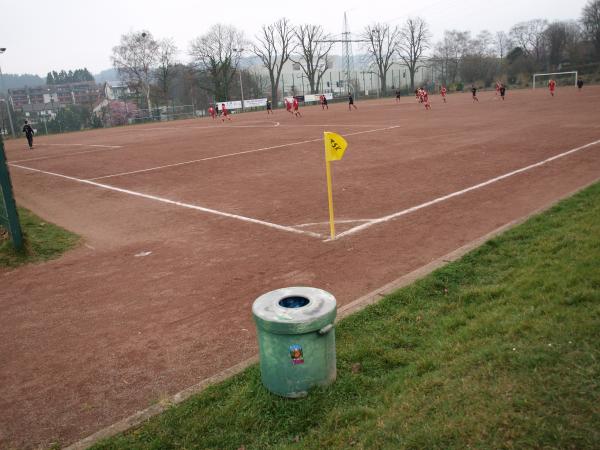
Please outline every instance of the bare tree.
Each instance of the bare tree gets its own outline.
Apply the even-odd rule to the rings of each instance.
[[[475,38],[468,41],[467,50],[461,59],[460,70],[461,78],[464,82],[471,83],[479,81],[483,81],[486,86],[491,84],[493,80],[499,73],[499,66],[497,57],[495,56],[494,45],[494,36],[488,31],[484,30],[478,34]]]
[[[196,67],[203,71],[208,72],[212,86],[203,86],[204,89],[212,93],[218,100],[227,99],[229,96],[229,88],[237,67],[239,63],[240,55],[239,49],[243,48],[245,42],[243,33],[234,27],[221,24],[216,24],[211,27],[207,33],[195,39],[191,42],[189,52]]]
[[[260,33],[257,37],[258,44],[252,45],[252,52],[258,56],[268,72],[271,84],[271,94],[273,105],[277,105],[278,92],[278,88],[282,70],[284,65],[289,59],[291,54],[295,49],[297,44],[294,40],[294,30],[287,18],[283,18],[270,25],[263,25]]]
[[[495,34],[494,38],[494,42],[496,50],[496,53],[499,57],[502,63],[507,54],[510,50],[512,45],[510,40],[508,34],[503,31],[500,31]]]
[[[548,47],[548,57],[550,65],[556,67],[560,65],[565,59],[569,59],[568,51],[576,45],[579,39],[580,34],[580,29],[576,22],[566,22],[558,21],[550,24],[545,31],[546,42]]]
[[[123,79],[129,84],[135,88],[141,90],[146,99],[148,110],[152,109],[150,97],[150,86],[153,78],[157,60],[158,48],[158,44],[149,31],[141,31],[122,35],[120,45],[113,47],[111,59],[115,68]]]
[[[566,59],[571,63],[576,64],[585,61],[584,51],[585,45],[581,45],[584,43],[584,31],[580,23],[573,20],[565,22],[567,40],[564,51]]]
[[[387,83],[386,82],[388,72],[393,62],[393,54],[397,51],[398,41],[400,34],[400,30],[398,27],[390,28],[390,24],[376,23],[371,25],[366,26],[361,36],[367,43],[367,50],[370,60],[377,68],[378,75],[380,80],[380,84],[383,94],[385,95]]]
[[[306,24],[300,26],[295,29],[294,33],[300,52],[299,57],[290,56],[290,60],[299,65],[307,77],[310,87],[311,93],[316,93],[320,86],[323,75],[330,67],[329,54],[334,44],[333,42],[327,42],[331,39],[324,31],[322,26]]]
[[[600,59],[600,0],[590,0],[583,10],[581,21],[585,31],[586,36],[593,44],[596,52],[596,56]]]
[[[459,71],[460,63],[469,46],[470,37],[470,33],[467,31],[449,30],[451,31],[445,31],[443,40],[436,45],[434,52],[435,61],[440,70],[442,79],[444,83],[448,82],[456,82]]]
[[[425,50],[429,49],[430,34],[426,22],[421,18],[409,18],[399,33],[398,52],[399,56],[404,62],[408,68],[410,76],[411,86],[411,90],[414,90],[414,79],[416,71],[421,67],[420,62],[422,56]]]
[[[469,53],[476,53],[483,56],[492,56],[494,53],[493,45],[494,41],[493,35],[487,30],[483,30],[473,39],[469,43]]]
[[[163,39],[158,42],[158,54],[157,61],[158,59],[157,78],[158,84],[164,98],[167,99],[169,96],[169,88],[174,74],[176,63],[176,56],[178,52],[177,47],[172,39]]]
[[[544,61],[546,54],[546,38],[544,32],[548,25],[547,21],[540,19],[535,19],[525,22],[519,23],[511,28],[510,33],[510,37],[514,44],[522,49],[526,55],[530,57],[539,65]]]
[[[437,71],[442,82],[445,86],[449,80],[449,67],[451,55],[448,47],[444,45],[444,41],[439,41],[435,46],[433,54],[433,63]]]

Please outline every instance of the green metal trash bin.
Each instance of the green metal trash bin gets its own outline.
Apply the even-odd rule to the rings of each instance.
[[[334,322],[336,315],[336,301],[333,295],[323,290],[307,287],[290,287],[269,292],[256,299],[252,309],[257,328],[262,382],[269,391],[281,396],[294,398],[306,396],[311,387],[328,385],[334,382],[336,377],[336,363]]]

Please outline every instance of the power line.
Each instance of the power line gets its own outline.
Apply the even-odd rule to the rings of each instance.
[[[326,39],[317,41],[317,42],[338,43],[342,43],[342,49],[344,65],[345,77],[348,90],[351,91],[351,76],[353,69],[353,59],[352,43],[357,43],[370,42],[366,39],[353,39],[351,34],[347,17],[347,12],[344,12],[344,19],[342,37],[335,39]]]

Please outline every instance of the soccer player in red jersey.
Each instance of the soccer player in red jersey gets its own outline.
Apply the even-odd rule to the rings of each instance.
[[[299,104],[298,99],[294,97],[293,102],[293,106],[294,114],[296,117],[300,117],[302,116],[300,112],[299,111]]]
[[[223,102],[221,106],[222,116],[222,120],[224,123],[225,119],[231,121],[231,119],[229,116],[229,112],[224,103]]]
[[[554,97],[555,90],[556,86],[556,84],[555,80],[551,79],[548,84],[551,96]]]
[[[292,114],[293,114],[292,109],[292,105],[287,98],[284,98],[284,102],[286,109],[286,111]]]
[[[426,110],[427,110],[431,109],[431,105],[429,101],[429,97],[427,91],[424,89],[421,90],[422,94],[422,104],[423,102]]]
[[[328,102],[326,97],[324,94],[320,96],[320,100],[321,104],[323,110],[328,109]]]
[[[208,109],[208,112],[210,116],[211,116],[213,120],[215,120],[216,114],[216,112],[213,106],[211,104]]]
[[[447,90],[445,86],[442,86],[440,92],[443,99],[443,102],[446,103],[446,100]]]

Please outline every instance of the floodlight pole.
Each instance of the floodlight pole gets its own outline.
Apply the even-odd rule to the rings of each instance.
[[[242,73],[241,69],[238,69],[239,75],[241,94],[241,107],[243,113],[244,111],[244,93],[243,88]],[[244,48],[238,49],[233,48],[235,49],[232,50],[238,53],[239,56],[245,50]]]
[[[11,132],[14,139],[16,136],[14,129],[10,107],[9,103],[8,96],[7,97],[6,101],[5,101],[8,114],[9,122],[11,128]],[[0,87],[3,91],[4,87],[4,81],[2,71],[0,66]],[[0,48],[0,54],[3,54],[6,50],[6,48]]]
[[[304,73],[302,73],[296,78],[301,79],[302,83],[302,93],[303,97],[305,95],[304,80]]]

